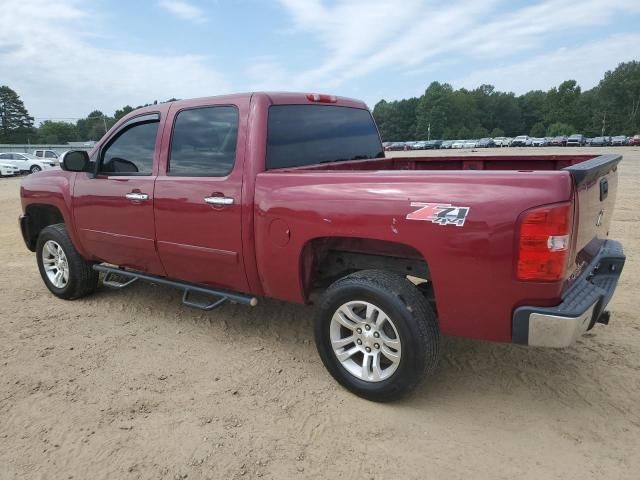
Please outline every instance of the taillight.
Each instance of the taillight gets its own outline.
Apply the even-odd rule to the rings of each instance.
[[[309,101],[315,102],[326,103],[336,103],[337,101],[337,97],[332,95],[320,94],[307,94],[306,97]]]
[[[564,279],[567,270],[568,258],[571,248],[572,208],[570,204],[558,204],[560,205],[547,206],[530,210],[524,213],[520,224],[519,249],[517,268],[517,276],[518,280],[556,281]]]

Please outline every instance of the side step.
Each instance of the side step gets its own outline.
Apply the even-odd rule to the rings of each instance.
[[[165,285],[183,290],[182,304],[207,311],[213,310],[228,301],[244,304],[251,306],[256,306],[258,302],[257,298],[249,295],[225,291],[178,281],[168,279],[164,277],[102,265],[94,265],[92,269],[105,274],[103,284],[108,287],[116,289],[121,289],[126,287],[139,280]],[[214,297],[214,300],[208,303],[202,303],[190,300],[189,297],[191,293],[199,293]],[[118,281],[113,277],[124,277],[129,280],[122,282]]]

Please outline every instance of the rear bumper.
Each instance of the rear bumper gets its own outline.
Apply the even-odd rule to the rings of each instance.
[[[512,322],[512,339],[514,343],[536,346],[561,348],[569,346],[580,336],[594,325],[603,314],[607,305],[612,297],[625,262],[625,257],[622,246],[618,241],[607,240],[582,274],[563,295],[561,304],[554,307],[521,306],[514,311]]]

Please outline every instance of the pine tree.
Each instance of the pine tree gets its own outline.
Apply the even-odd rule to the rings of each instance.
[[[33,117],[30,116],[22,101],[16,92],[7,86],[0,86],[0,143],[7,143],[14,142],[18,143],[25,142],[29,135],[33,133]]]

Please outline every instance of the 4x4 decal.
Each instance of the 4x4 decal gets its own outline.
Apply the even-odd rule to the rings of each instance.
[[[414,220],[429,221],[436,224],[443,225],[454,225],[459,227],[463,226],[470,209],[469,207],[454,206],[450,204],[431,203],[411,202],[411,207],[421,207],[407,215],[405,219]]]

